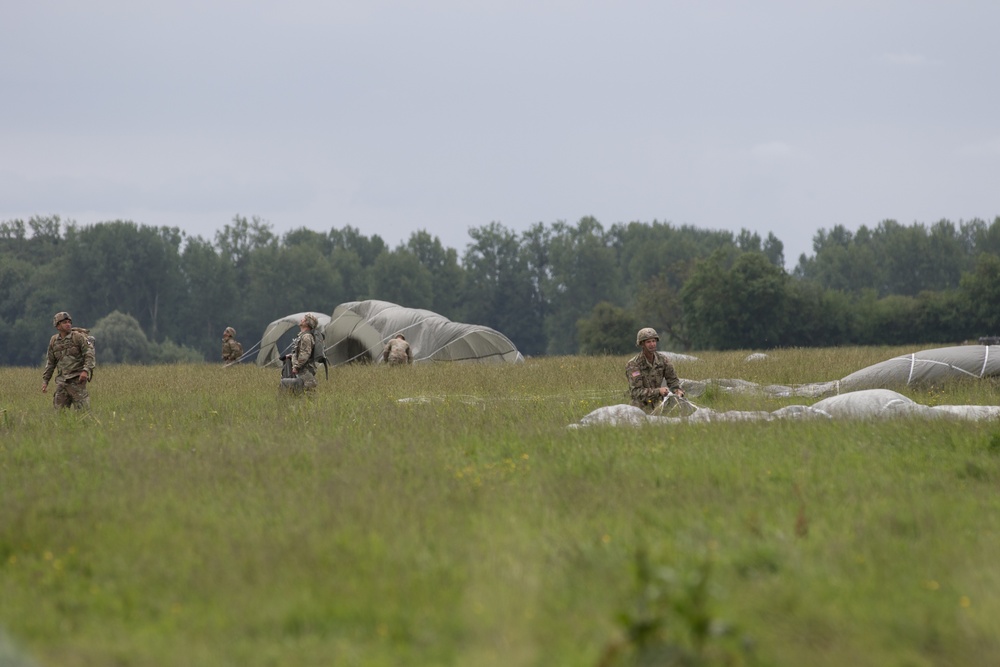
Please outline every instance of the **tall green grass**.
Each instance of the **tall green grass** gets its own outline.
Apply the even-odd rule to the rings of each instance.
[[[55,412],[40,390],[40,369],[0,369],[0,630],[24,653],[46,666],[563,665],[634,664],[652,656],[690,660],[688,664],[847,665],[995,665],[1000,649],[1000,424],[949,421],[787,422],[566,429],[596,407],[625,402],[624,357],[546,358],[512,366],[418,365],[405,369],[365,366],[334,369],[312,397],[279,396],[277,371],[246,366],[100,367],[91,389],[93,413]],[[762,362],[744,362],[745,352],[700,354],[701,361],[675,363],[684,379],[739,378],[769,385],[829,381],[908,349],[779,350]],[[985,380],[901,391],[923,404],[997,404],[997,383]],[[699,397],[698,404],[717,409],[771,410],[810,399],[717,394]]]

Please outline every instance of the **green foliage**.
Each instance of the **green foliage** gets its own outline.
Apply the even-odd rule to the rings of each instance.
[[[135,364],[146,363],[150,357],[150,344],[138,321],[133,316],[115,311],[101,319],[90,329],[94,338],[98,364],[130,363]]]
[[[727,253],[718,250],[707,260],[697,265],[681,294],[686,321],[692,336],[701,346],[719,349],[730,349],[744,347],[769,349],[782,344],[790,316],[788,278],[783,269],[770,263],[764,255],[756,252],[742,253],[733,258]]]
[[[633,666],[682,667],[754,664],[750,642],[737,636],[736,629],[713,613],[710,589],[713,563],[709,554],[698,566],[687,571],[652,562],[645,548],[640,548],[635,555],[635,591],[631,605],[618,616],[625,637],[609,644],[600,663],[601,667]]]
[[[300,228],[279,236],[265,219],[237,215],[208,241],[169,227],[150,227],[121,219],[84,226],[52,216],[0,222],[0,364],[34,365],[50,333],[48,324],[54,311],[67,310],[84,326],[116,311],[133,315],[153,346],[169,340],[214,361],[222,330],[233,325],[249,349],[270,321],[299,310],[329,313],[341,302],[377,298],[432,310],[454,320],[490,326],[506,334],[527,356],[574,354],[594,347],[578,337],[578,322],[588,320],[597,304],[607,302],[658,328],[672,348],[737,349],[887,343],[953,344],[1000,331],[1000,317],[995,312],[1000,220],[901,225],[891,219],[853,232],[841,225],[815,234],[815,256],[802,256],[792,276],[783,273],[784,247],[777,237],[743,229],[739,234],[656,221],[617,223],[607,228],[591,216],[575,222],[536,223],[520,234],[496,222],[468,229],[470,239],[461,256],[422,229],[391,251],[379,235],[366,236],[352,226],[322,232]]]
[[[625,357],[562,357],[502,366],[419,364],[399,372],[373,365],[335,368],[310,400],[278,396],[278,371],[244,365],[106,366],[90,389],[93,414],[57,413],[38,388],[38,368],[0,369],[0,387],[24,389],[4,392],[0,432],[0,624],[22,652],[43,665],[373,665],[594,666],[611,646],[651,626],[643,641],[706,664],[839,665],[993,665],[999,652],[1000,585],[994,560],[1000,545],[1000,457],[995,453],[996,423],[910,420],[688,424],[643,428],[566,429],[597,407],[623,401]],[[699,360],[674,362],[684,379],[741,378],[771,385],[829,380],[901,353],[899,347],[774,350],[766,363],[744,363],[745,351],[698,352]],[[984,380],[903,392],[920,402],[994,405],[1000,402],[1000,385]],[[771,410],[798,400],[717,393],[697,402],[712,409]],[[635,554],[650,554],[642,575]]]
[[[635,349],[635,333],[639,327],[634,316],[625,310],[607,302],[600,302],[594,308],[589,316],[578,321],[578,335],[580,342],[580,351],[584,354],[627,354]]]

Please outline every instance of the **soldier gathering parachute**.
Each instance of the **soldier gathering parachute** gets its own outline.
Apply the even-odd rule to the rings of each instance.
[[[509,338],[494,329],[481,325],[454,322],[432,311],[404,307],[387,301],[365,300],[339,304],[330,316],[318,314],[319,328],[324,333],[326,358],[331,366],[357,362],[380,363],[384,344],[398,333],[403,333],[413,350],[414,362],[454,361],[484,363],[511,363],[523,361],[523,357]],[[256,362],[259,366],[277,365],[282,341],[298,323],[304,313],[286,315],[270,323],[263,334]]]

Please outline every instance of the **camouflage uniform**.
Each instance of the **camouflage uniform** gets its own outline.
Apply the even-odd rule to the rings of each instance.
[[[626,372],[631,400],[631,405],[641,408],[647,412],[651,412],[662,400],[659,389],[664,379],[668,388],[673,392],[680,388],[680,381],[673,366],[666,356],[660,353],[654,353],[654,358],[652,364],[647,360],[644,354],[641,352],[627,362],[626,367]]]
[[[243,349],[241,344],[235,340],[235,331],[232,327],[228,327],[225,331],[223,336],[222,353],[222,359],[224,363],[237,362],[241,359],[243,353]]]
[[[53,408],[67,408],[71,406],[77,409],[89,409],[89,395],[87,384],[91,377],[96,364],[94,351],[85,332],[75,328],[66,333],[60,332],[52,336],[48,345],[46,366],[43,372],[43,392],[55,373],[57,388],[53,396]],[[86,370],[89,379],[84,382],[79,376]],[[71,319],[67,313],[60,313],[55,317],[65,316],[62,320]]]
[[[398,334],[388,341],[384,347],[382,358],[386,362],[391,366],[409,364],[413,363],[412,349],[402,334]]]
[[[665,383],[673,394],[680,390],[681,382],[667,356],[656,351],[656,345],[652,344],[630,359],[625,366],[625,376],[628,381],[628,392],[634,406],[651,413],[664,399],[659,390]],[[635,340],[636,347],[642,347],[647,340],[661,340],[655,330],[647,327],[639,330]],[[652,361],[646,358],[647,350],[654,356]]]
[[[315,339],[311,329],[300,332],[293,342],[292,363],[296,372],[295,376],[302,381],[303,389],[312,390],[316,388],[317,382],[315,374],[318,366],[313,358],[313,351]]]

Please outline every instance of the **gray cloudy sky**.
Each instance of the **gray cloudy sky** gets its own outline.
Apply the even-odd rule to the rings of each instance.
[[[422,228],[462,253],[471,228],[497,221],[514,230],[593,215],[607,228],[618,222],[660,220],[702,228],[772,232],[782,241],[791,267],[820,228],[872,226],[889,217],[903,224],[1000,216],[1000,3],[990,0],[737,1],[611,0],[322,1],[127,0],[5,2],[0,14],[4,37],[0,65],[0,220],[55,214],[83,225],[118,219],[174,227],[210,239],[237,214],[262,217],[279,233],[302,226],[321,231],[351,225],[394,246]]]

